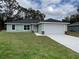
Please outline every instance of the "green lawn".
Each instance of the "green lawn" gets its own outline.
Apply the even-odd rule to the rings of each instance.
[[[38,37],[31,33],[12,33],[0,32],[0,59],[79,59],[79,54],[78,54],[67,48],[62,45],[59,44],[52,40],[47,37],[43,36],[45,37]]]
[[[79,32],[67,32],[68,35],[79,37]]]

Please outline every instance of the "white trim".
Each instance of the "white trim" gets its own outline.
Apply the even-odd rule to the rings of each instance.
[[[40,22],[38,23],[4,23],[7,24],[28,24],[26,25],[34,24],[38,24],[45,23],[43,24],[48,23],[52,23],[63,24],[69,24],[71,23],[61,22]]]
[[[71,23],[59,22],[40,22],[40,23],[44,24],[42,23],[46,24],[49,23],[47,24],[52,23],[63,24],[69,24]]]

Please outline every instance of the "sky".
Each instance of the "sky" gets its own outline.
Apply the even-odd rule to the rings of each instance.
[[[20,4],[19,5],[25,8],[31,8],[37,10],[39,10],[46,15],[46,19],[51,18],[59,20],[62,20],[64,17],[75,14],[76,13],[78,12],[76,11],[78,7],[79,1],[79,0],[18,0],[16,1]]]

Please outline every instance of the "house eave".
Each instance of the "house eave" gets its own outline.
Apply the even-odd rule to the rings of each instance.
[[[67,24],[67,25],[71,23],[59,22],[40,22],[38,23],[4,23],[7,24],[57,24],[55,23],[60,24]]]
[[[79,26],[79,24],[74,24],[76,25],[67,25],[69,26],[73,26],[71,27],[75,26]]]
[[[48,23],[53,24],[57,24],[55,23],[60,24],[69,24],[71,23],[59,22],[39,22],[43,24],[43,23],[46,24],[50,24]]]
[[[38,23],[4,23],[7,24],[40,24]]]

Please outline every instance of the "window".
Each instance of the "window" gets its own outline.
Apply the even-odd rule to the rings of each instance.
[[[12,25],[12,30],[15,30],[15,25]]]
[[[24,30],[29,30],[30,29],[30,25],[24,25]]]

